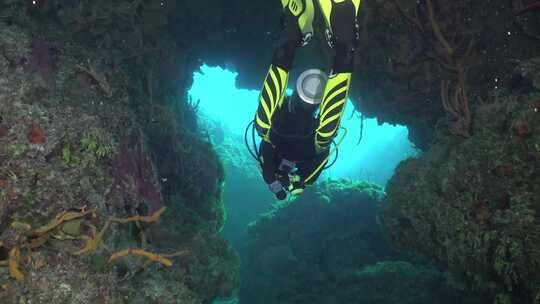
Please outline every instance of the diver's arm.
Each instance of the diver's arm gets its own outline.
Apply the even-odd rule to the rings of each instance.
[[[270,142],[269,139],[272,117],[277,107],[280,107],[283,101],[289,73],[289,70],[279,66],[279,65],[273,63],[269,69],[259,96],[259,104],[254,118],[256,131],[266,142]],[[289,52],[290,56],[294,56],[294,52]]]
[[[272,117],[276,109],[282,105],[288,80],[289,72],[292,67],[297,47],[307,44],[312,34],[312,24],[314,9],[312,0],[281,0],[283,11],[283,29],[273,55],[272,62],[265,79],[260,94],[258,108],[254,120],[256,129],[258,133],[265,141],[269,142],[269,131],[271,127]]]
[[[327,30],[330,34],[329,43],[335,51],[335,55],[332,68],[332,72],[325,87],[319,115],[319,121],[315,136],[315,149],[320,152],[327,150],[338,131],[347,100],[354,64],[354,59],[356,43],[358,38],[358,30],[356,18],[360,5],[361,0],[346,0],[339,3],[335,3],[331,0],[318,0],[327,25]]]

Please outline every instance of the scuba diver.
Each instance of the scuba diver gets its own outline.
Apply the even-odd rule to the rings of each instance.
[[[347,98],[353,69],[355,49],[358,39],[358,27],[357,17],[361,0],[281,0],[283,11],[283,28],[260,94],[258,107],[253,123],[258,134],[262,138],[257,154],[263,173],[263,179],[279,200],[285,199],[288,193],[295,196],[301,194],[306,185],[313,184],[328,163],[331,145],[339,129]],[[317,1],[326,23],[326,38],[329,45],[335,52],[330,74],[328,78],[324,72],[314,69],[306,71],[298,78],[295,93],[291,96],[285,96],[289,72],[292,67],[297,48],[307,45],[313,34],[314,5],[312,1]]]

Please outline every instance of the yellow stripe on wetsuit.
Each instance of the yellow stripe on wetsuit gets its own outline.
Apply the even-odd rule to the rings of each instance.
[[[347,134],[347,129],[343,128],[344,133],[340,140],[337,142],[335,148],[330,152],[328,154],[314,171],[306,178],[304,182],[306,185],[309,184],[313,183],[312,179],[314,179],[321,172],[328,162],[330,156],[334,154],[341,145]]]
[[[302,33],[314,32],[313,31],[312,23],[314,18],[314,9],[313,0],[281,0],[283,9],[288,9],[294,17],[298,17],[298,25]]]
[[[289,72],[277,66],[271,65],[263,85],[259,99],[259,103],[255,119],[256,128],[259,134],[264,140],[268,141],[269,131],[271,127],[271,120],[276,108],[281,107],[284,98]]]
[[[350,85],[351,73],[338,73],[329,79],[326,85],[321,106],[319,118],[319,123],[316,131],[315,144],[317,151],[327,149],[336,135],[340,125],[341,120],[344,110]]]
[[[327,25],[329,29],[332,29],[331,19],[331,15],[334,3],[335,4],[337,4],[342,3],[346,1],[351,1],[351,0],[318,0],[319,5],[321,10],[323,14]],[[361,4],[361,0],[352,0],[353,5],[354,5],[355,9],[355,15],[357,15]],[[282,4],[285,1],[287,0],[282,0]]]

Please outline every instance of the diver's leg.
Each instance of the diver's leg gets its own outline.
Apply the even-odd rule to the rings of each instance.
[[[281,0],[283,11],[283,29],[273,56],[272,62],[264,82],[259,99],[259,103],[255,118],[255,125],[258,133],[265,141],[269,141],[269,132],[271,125],[271,120],[276,108],[282,106],[288,79],[289,72],[292,67],[297,47],[307,44],[312,34],[313,29],[312,24],[314,13],[313,0]]]
[[[306,185],[310,185],[314,183],[320,175],[327,164],[329,160],[328,158],[329,154],[329,150],[327,149],[321,153],[317,154],[314,158],[304,163],[299,166],[297,174],[299,177],[299,181],[293,181],[293,190],[291,190],[291,193],[296,195],[300,194]]]
[[[277,167],[275,148],[270,143],[263,141],[260,146],[260,154],[259,158],[261,165],[262,169],[262,173],[264,181],[268,184],[270,184],[276,180],[275,172]]]
[[[275,149],[271,143],[262,140],[260,147],[260,161],[262,169],[262,174],[264,180],[268,186],[270,191],[275,195],[277,199],[282,200],[286,198],[287,194],[285,191],[284,184],[280,181],[276,175],[277,163],[277,155]]]
[[[316,150],[320,152],[328,149],[333,139],[337,134],[347,99],[354,63],[355,48],[358,36],[357,16],[361,0],[318,0],[327,25],[327,36],[329,44],[335,51],[335,55],[331,74],[325,88],[321,105],[319,116],[319,124],[316,130],[315,141]]]

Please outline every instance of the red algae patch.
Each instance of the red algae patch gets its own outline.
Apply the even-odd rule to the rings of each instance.
[[[0,138],[2,138],[6,136],[7,136],[9,129],[6,125],[4,125],[0,124]]]
[[[27,137],[30,143],[35,144],[44,144],[46,140],[46,136],[44,130],[36,123],[32,123],[29,128],[28,132]]]

